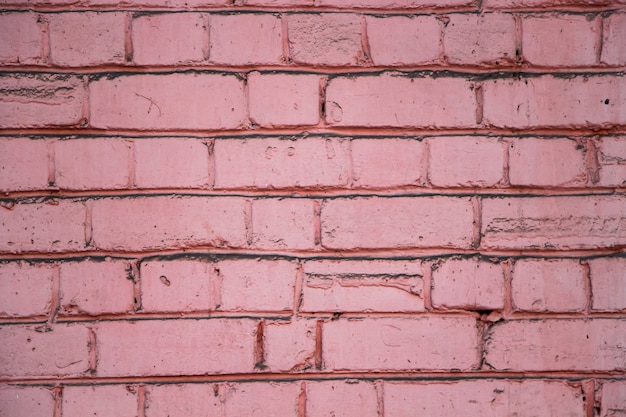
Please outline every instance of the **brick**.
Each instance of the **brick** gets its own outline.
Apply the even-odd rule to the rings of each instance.
[[[96,327],[96,335],[98,343],[98,357],[97,376],[193,375],[251,372],[254,362],[254,348],[256,323],[247,319],[221,319],[211,318],[200,320],[187,319],[173,320],[147,320],[131,322],[110,321],[98,323]]]
[[[418,186],[423,184],[425,178],[426,154],[423,142],[413,139],[399,139],[388,138],[384,139],[357,139],[351,141],[352,155],[353,187],[371,188],[401,186]]]
[[[224,6],[233,4],[226,0],[133,0],[132,6],[136,7],[147,6],[169,9],[191,9],[197,7]],[[87,0],[86,4],[105,6],[115,6],[120,7],[120,0]],[[37,1],[46,3],[52,1],[55,5],[60,1],[58,0],[39,0]],[[73,4],[73,0],[60,0],[71,4]]]
[[[47,202],[39,203],[25,201],[19,202],[10,208],[0,210],[0,251],[11,253],[32,252],[61,252],[85,249],[85,207],[83,203],[65,200],[48,200]]]
[[[87,66],[117,63],[123,63],[125,59],[125,39],[126,13],[71,12],[46,15],[49,23],[50,51],[50,58],[53,63],[63,66]]]
[[[338,415],[348,415],[366,417],[376,417],[380,415],[378,412],[377,395],[375,387],[371,382],[348,380],[338,380],[340,381],[307,382],[306,387],[306,413],[307,417],[322,417]]]
[[[598,416],[601,417],[619,417],[626,409],[626,382],[617,380],[619,381],[607,381],[602,383],[601,387],[596,394],[596,398],[599,398],[601,404]]]
[[[517,310],[543,312],[547,311],[554,312],[561,312],[582,311],[587,303],[584,267],[577,260],[563,259],[520,259],[515,262],[511,286],[513,307]]]
[[[390,127],[470,127],[476,124],[476,101],[471,83],[461,78],[412,78],[388,73],[379,76],[371,75],[356,77],[336,77],[329,81],[326,94],[326,122],[332,126]]]
[[[605,18],[603,24],[604,24],[602,48],[602,51],[600,59],[601,62],[609,65],[626,65],[626,49],[623,41],[626,37],[626,14],[617,14],[617,13]]]
[[[244,199],[225,197],[179,197],[153,196],[151,197],[137,197],[100,199],[92,202],[92,228],[93,238],[91,245],[95,248],[107,250],[139,250],[151,248],[179,248],[209,245],[215,247],[242,247],[245,241]]]
[[[34,13],[4,13],[0,15],[0,63],[5,64],[38,64],[42,62],[43,39],[43,31],[38,21],[40,17]]]
[[[161,188],[165,187],[188,188],[207,188],[213,179],[209,162],[210,158],[210,147],[205,143],[196,139],[164,139],[151,138],[134,140],[135,170],[135,186],[139,188]]]
[[[262,249],[312,249],[315,245],[315,218],[314,202],[310,199],[257,199],[252,202],[252,225],[251,246]]]
[[[291,57],[295,63],[300,64],[325,65],[330,66],[353,65],[358,64],[363,61],[365,57],[362,49],[361,32],[361,23],[359,18],[356,14],[325,13],[321,14],[292,14],[287,16],[289,46]]]
[[[324,368],[328,370],[374,371],[383,370],[467,370],[475,368],[479,362],[478,331],[476,321],[469,317],[451,317],[399,318],[370,318],[359,320],[337,320],[324,324],[322,348],[323,352]]]
[[[623,347],[626,342],[626,322],[622,320],[608,319],[573,320],[569,319],[546,319],[541,321],[521,320],[497,323],[490,329],[485,348],[485,363],[494,370],[529,371],[591,371],[611,371],[623,369],[626,357]]]
[[[406,197],[386,198],[373,197],[367,198],[336,199],[325,201],[321,211],[322,243],[324,247],[334,249],[377,248],[451,247],[468,248],[472,245],[473,227],[473,211],[470,199],[464,198],[434,197]]]
[[[167,260],[150,260],[140,263],[141,289],[141,307],[143,312],[175,312],[208,311],[214,309],[212,281],[213,267],[206,259],[183,258]]]
[[[254,14],[220,15],[210,15],[210,61],[217,64],[236,65],[282,64],[283,60],[283,44],[281,19],[271,14]]]
[[[320,122],[319,106],[319,77],[315,75],[268,74],[253,72],[248,77],[250,117],[253,123],[266,127],[316,125]]]
[[[16,377],[75,376],[83,375],[89,368],[88,330],[84,326],[68,324],[54,324],[49,331],[38,329],[33,326],[13,325],[0,326],[0,355],[3,359],[0,363],[0,375],[7,377]]]
[[[184,416],[191,417],[205,417],[213,414],[220,415],[219,400],[218,396],[215,394],[214,389],[219,389],[219,384],[205,384],[195,383],[193,384],[184,384],[146,385],[146,398],[145,417],[152,417]]]
[[[49,389],[41,387],[24,387],[4,386],[0,388],[0,404],[2,405],[1,416],[29,416],[54,417],[55,402],[52,393]]]
[[[598,155],[599,168],[599,185],[606,186],[614,186],[618,187],[626,185],[626,135],[619,137],[604,137],[600,139]]]
[[[128,262],[123,260],[117,260],[105,259],[104,261],[98,260],[89,260],[81,262],[71,262],[61,264],[59,269],[60,281],[60,314],[79,314],[96,315],[110,313],[127,313],[133,311],[134,305],[133,283],[129,276],[130,266]]]
[[[313,368],[315,364],[316,329],[316,320],[312,319],[297,319],[288,321],[266,321],[263,335],[264,351],[264,360],[263,364],[270,372],[289,372],[302,371]]]
[[[483,217],[481,247],[486,248],[508,248],[580,249],[622,246],[626,241],[626,217],[623,209],[626,202],[623,196],[600,196],[586,197],[577,197],[487,198],[483,200],[482,209]]]
[[[501,13],[487,13],[475,14],[448,14],[449,21],[444,30],[443,43],[445,58],[450,64],[503,65],[512,64],[516,58],[515,35],[515,23],[513,15]]]
[[[385,382],[384,389],[385,417],[399,417],[418,412],[422,415],[443,415],[451,417],[458,417],[470,415],[511,416],[526,417],[544,415],[559,415],[575,417],[585,417],[584,399],[580,393],[580,388],[571,385],[566,382],[533,380],[520,381],[502,380],[473,380],[475,381],[417,382]]]
[[[64,388],[62,407],[64,417],[78,417],[88,415],[100,417],[133,416],[137,415],[138,405],[137,388],[132,386],[119,385],[89,386],[68,386]]]
[[[6,74],[0,75],[0,90],[2,94],[0,98],[0,127],[9,128],[34,127],[73,126],[80,124],[83,118],[83,107],[86,100],[85,86],[81,78],[70,75],[39,74]]]
[[[469,0],[384,0],[317,0],[315,5],[322,6],[332,6],[340,8],[384,8],[388,9],[405,8],[416,8],[434,6],[438,7],[453,6],[457,6],[470,4]]]
[[[584,186],[587,179],[584,148],[575,141],[567,139],[554,139],[522,138],[511,143],[509,153],[509,176],[511,185],[534,186]]]
[[[204,73],[177,73],[169,74],[128,75],[110,79],[102,78],[89,84],[90,102],[90,123],[94,128],[165,129],[221,129],[238,128],[243,123],[246,113],[246,107],[243,82],[233,75],[224,75]]]
[[[304,266],[304,278],[300,311],[309,312],[407,312],[424,311],[423,284],[421,262],[417,262],[381,260],[365,261],[307,261]]]
[[[504,271],[500,264],[480,260],[475,258],[465,259],[451,258],[436,266],[432,271],[431,291],[432,303],[434,308],[453,309],[458,308],[478,310],[498,310],[504,308]]]
[[[297,267],[295,263],[283,260],[247,259],[230,260],[226,259],[218,262],[216,266],[218,271],[221,290],[218,309],[222,311],[289,311],[293,309],[295,284],[296,280]]]
[[[0,138],[0,191],[12,191],[35,190],[47,189],[48,184],[48,146],[46,142],[42,140],[31,140],[30,138],[23,137],[19,138]]]
[[[544,75],[523,79],[500,79],[483,82],[484,108],[483,123],[489,126],[516,128],[549,127],[608,127],[626,123],[626,112],[621,111],[626,105],[626,97],[622,93],[625,83],[623,77],[605,76],[578,76],[563,78],[551,75]]]
[[[313,187],[326,187],[345,186],[348,181],[349,142],[343,139],[307,137],[303,139],[293,140],[284,140],[271,138],[218,140],[214,144],[215,167],[215,188],[258,188],[263,189]]]
[[[626,310],[626,259],[622,258],[600,258],[598,259],[592,259],[588,261],[590,269],[592,296],[592,309],[598,311],[615,311]]]
[[[623,2],[623,0],[486,0],[485,7],[489,9],[494,8],[511,8],[542,7],[540,8],[554,7],[558,8],[564,6],[568,6],[579,5],[588,7],[591,6],[612,6]]]
[[[0,317],[16,317],[39,316],[47,315],[50,311],[52,299],[53,271],[51,264],[34,264],[23,262],[0,263]]]
[[[132,22],[132,34],[133,62],[139,65],[171,65],[197,63],[204,61],[208,54],[209,45],[208,20],[206,16],[199,13],[187,12],[183,13],[167,13],[146,15],[135,17]]]
[[[102,189],[115,189],[128,188],[129,182],[130,145],[121,139],[97,139],[62,140],[55,143],[55,185],[63,189],[79,190]]]
[[[504,169],[505,144],[495,138],[462,136],[463,137],[439,137],[427,139],[429,150],[429,179],[432,185],[440,187],[489,187],[498,185],[503,181]]]
[[[574,66],[595,65],[598,53],[599,22],[598,17],[568,14],[529,16],[522,19],[522,42],[524,59],[531,64],[543,66]]]
[[[421,65],[435,62],[439,57],[439,42],[440,34],[439,23],[434,16],[394,16],[380,17],[366,16],[367,36],[369,47],[370,57],[374,65],[398,66],[403,65]]]

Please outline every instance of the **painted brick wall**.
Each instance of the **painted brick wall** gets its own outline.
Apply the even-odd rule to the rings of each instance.
[[[626,6],[625,0],[4,0],[0,1],[0,417],[118,417],[283,416],[287,417],[530,416],[606,417],[626,415]]]

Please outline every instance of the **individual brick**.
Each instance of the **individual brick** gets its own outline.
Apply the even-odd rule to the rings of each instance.
[[[577,260],[563,259],[518,259],[514,265],[511,285],[513,308],[524,311],[548,312],[559,312],[582,311],[587,302],[584,267]]]
[[[116,63],[123,63],[125,59],[125,40],[126,14],[119,12],[72,12],[50,14],[46,15],[49,25],[50,49],[50,58],[53,63],[62,66],[89,66]]]
[[[592,310],[601,311],[617,311],[626,310],[626,258],[598,258],[589,260],[588,263],[590,270],[592,293]]]
[[[346,380],[335,381],[307,382],[306,387],[306,397],[307,401],[306,412],[307,417],[323,417],[337,415],[342,415],[346,410],[350,410],[350,413],[356,416],[367,417],[376,417],[380,415],[378,412],[377,395],[375,387],[371,382]]]
[[[599,398],[600,402],[600,409],[597,415],[600,417],[617,417],[626,410],[626,383],[623,381],[617,380],[615,381],[609,381],[603,382],[600,388],[596,392],[596,398]]]
[[[33,140],[27,137],[21,137],[19,138],[0,138],[0,191],[42,190],[48,188],[48,146],[45,140]]]
[[[252,201],[252,223],[251,246],[256,248],[265,249],[312,249],[315,245],[315,212],[313,199],[269,199],[263,198]]]
[[[604,137],[600,139],[598,155],[599,168],[599,185],[604,186],[613,186],[618,187],[626,185],[626,136],[618,137]]]
[[[42,62],[43,42],[43,32],[39,22],[40,17],[36,14],[31,12],[25,13],[4,13],[0,14],[0,63],[5,64],[38,64]]]
[[[64,417],[78,417],[88,415],[100,417],[132,416],[136,415],[138,407],[137,388],[132,386],[127,386],[120,384],[115,385],[83,386],[72,386],[64,387],[62,407]]]
[[[315,75],[267,74],[253,72],[248,77],[248,81],[250,116],[252,122],[263,127],[314,125],[318,124],[320,120],[319,107],[319,77]]]
[[[264,359],[262,365],[272,372],[289,372],[302,371],[313,368],[316,365],[315,360],[316,338],[316,320],[312,319],[293,319],[288,321],[279,320],[273,321],[265,321],[265,326],[263,335]]]
[[[615,0],[533,0],[486,0],[483,6],[488,9],[504,9],[533,8],[545,8],[554,7],[558,8],[570,6],[580,6],[587,7],[591,5],[600,7],[601,6],[609,6],[617,4]],[[622,3],[624,0],[617,0],[617,3]]]
[[[603,34],[602,51],[600,59],[601,62],[610,65],[626,65],[626,49],[623,41],[626,37],[626,13],[617,13],[609,16],[604,19],[604,27]]]
[[[285,140],[269,138],[237,139],[216,140],[214,146],[215,168],[215,189],[255,188],[260,189],[345,186],[348,181],[349,142],[343,139],[307,137],[303,139],[293,140]]]
[[[438,7],[467,5],[471,3],[467,0],[383,0],[317,0],[315,5],[324,6],[331,6],[339,8],[376,8],[395,9],[429,7],[435,6]]]
[[[50,313],[52,298],[53,276],[53,269],[51,264],[35,264],[23,262],[0,263],[0,317],[17,317],[42,316]]]
[[[451,258],[438,265],[432,270],[431,289],[432,304],[434,308],[453,309],[490,310],[498,310],[504,308],[504,271],[500,264],[487,261],[482,261],[476,258],[464,259]]]
[[[26,387],[2,386],[0,389],[0,404],[2,404],[2,416],[29,416],[54,417],[55,403],[52,393],[48,388],[42,387]]]
[[[427,77],[423,78],[407,77],[391,73],[385,73],[381,75],[349,76],[351,77],[338,76],[329,80],[326,93],[326,122],[332,126],[385,127],[473,127],[476,123],[476,99],[472,84],[465,79],[444,77],[436,78]]]

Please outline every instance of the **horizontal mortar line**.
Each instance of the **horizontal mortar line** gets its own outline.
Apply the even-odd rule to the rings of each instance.
[[[91,385],[96,384],[108,385],[119,384],[170,384],[193,383],[246,382],[284,382],[342,380],[346,379],[368,381],[380,380],[385,381],[412,382],[480,380],[490,379],[501,380],[557,380],[578,381],[586,379],[596,379],[625,380],[626,376],[623,372],[601,371],[493,371],[457,371],[425,372],[417,371],[375,372],[334,371],[303,373],[250,373],[209,375],[143,376],[99,377],[87,376],[83,377],[31,378],[1,378],[0,383],[21,386]]]

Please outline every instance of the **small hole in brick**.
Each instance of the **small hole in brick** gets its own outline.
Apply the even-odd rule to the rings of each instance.
[[[605,105],[607,105],[611,102],[610,101],[609,99],[605,99],[604,102]]]

